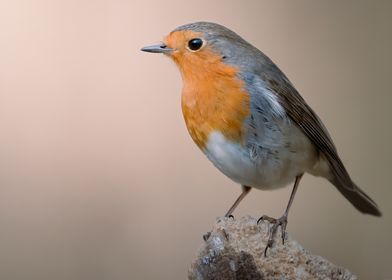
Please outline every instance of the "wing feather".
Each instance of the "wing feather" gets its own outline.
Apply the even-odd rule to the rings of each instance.
[[[284,75],[279,69],[281,77],[265,77],[264,81],[277,96],[279,101],[292,121],[302,129],[319,151],[323,153],[330,164],[331,170],[337,180],[345,187],[353,190],[354,186],[351,179],[338,154],[335,146],[327,130],[319,118]]]

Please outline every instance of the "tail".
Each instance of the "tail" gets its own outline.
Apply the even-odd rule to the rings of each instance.
[[[334,179],[329,181],[336,187],[345,198],[349,200],[354,207],[363,213],[372,215],[377,216],[381,216],[382,214],[377,205],[369,196],[365,193],[351,180],[342,180]]]

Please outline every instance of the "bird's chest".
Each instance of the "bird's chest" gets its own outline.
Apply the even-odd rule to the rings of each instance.
[[[199,148],[204,150],[206,146],[211,133],[215,132],[219,132],[231,141],[237,142],[241,142],[243,138],[243,125],[245,120],[249,114],[249,95],[243,91],[241,84],[236,80],[223,77],[215,79],[212,77],[204,79],[198,83],[185,83],[182,94],[182,109],[187,128],[192,138]]]

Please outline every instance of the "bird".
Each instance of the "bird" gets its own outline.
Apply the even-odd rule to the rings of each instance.
[[[294,183],[286,209],[280,218],[274,218],[264,215],[256,222],[266,221],[272,224],[264,254],[273,246],[275,234],[280,226],[282,242],[284,243],[289,211],[301,179],[305,173],[327,179],[359,212],[381,217],[381,212],[375,202],[354,183],[339,156],[335,145],[329,133],[319,117],[306,102],[286,76],[270,58],[233,31],[222,25],[210,22],[194,22],[177,27],[166,36],[162,42],[141,48],[143,52],[160,53],[172,59],[179,68],[183,82],[181,98],[181,107],[188,132],[195,143],[213,164],[225,175],[242,186],[242,192],[226,213],[225,217],[232,217],[232,213],[251,189],[274,190]]]

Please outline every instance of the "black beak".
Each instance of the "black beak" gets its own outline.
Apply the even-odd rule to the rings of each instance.
[[[173,49],[167,47],[164,43],[160,43],[160,44],[148,46],[142,48],[141,51],[143,51],[153,53],[169,53],[173,51]]]

